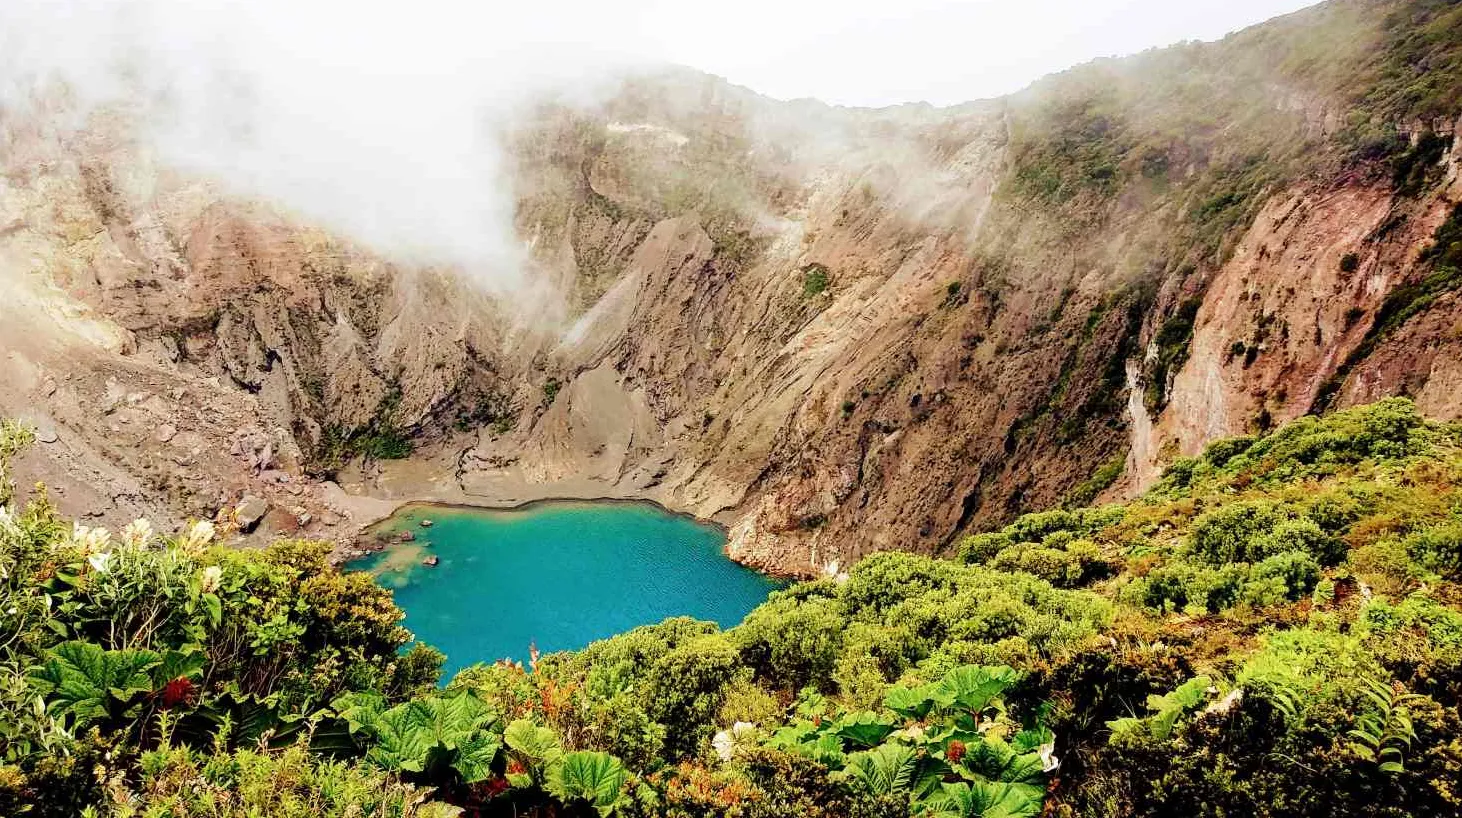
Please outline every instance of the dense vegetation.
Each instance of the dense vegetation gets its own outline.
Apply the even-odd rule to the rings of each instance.
[[[844,575],[781,590],[732,630],[681,618],[641,628],[575,652],[536,657],[532,665],[476,665],[438,688],[440,653],[410,643],[389,594],[364,575],[337,573],[323,544],[285,540],[258,551],[219,546],[227,527],[203,521],[165,537],[140,520],[116,534],[62,521],[39,487],[23,499],[0,487],[0,815],[364,815],[882,816],[1187,815],[1433,816],[1462,814],[1462,591],[1462,427],[1424,421],[1409,401],[1394,399],[1320,418],[1304,417],[1263,438],[1227,440],[1173,466],[1154,489],[1130,504],[1035,513],[961,543],[948,560],[885,552],[865,559]],[[0,466],[28,442],[24,428],[0,426]]]

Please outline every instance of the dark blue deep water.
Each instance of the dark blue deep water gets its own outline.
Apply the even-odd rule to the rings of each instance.
[[[544,652],[580,648],[595,640],[682,614],[731,627],[779,585],[775,581],[731,561],[722,552],[725,536],[717,529],[648,504],[568,501],[535,504],[520,510],[496,510],[420,505],[406,506],[377,529],[386,532],[412,531],[417,539],[351,562],[348,568],[373,572],[384,586],[393,589],[397,603],[407,614],[405,624],[417,638],[447,653],[446,679],[464,666],[506,658],[527,662],[530,643]],[[440,562],[430,568],[421,562],[433,554]],[[433,521],[429,529],[419,526],[422,519]]]

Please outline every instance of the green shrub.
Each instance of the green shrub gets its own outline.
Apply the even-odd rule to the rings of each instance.
[[[648,716],[666,728],[665,752],[672,758],[694,755],[709,738],[725,699],[726,691],[741,673],[736,650],[725,636],[713,633],[675,647],[653,663],[646,674],[642,701]]]
[[[1448,524],[1422,530],[1408,535],[1402,544],[1411,560],[1427,570],[1452,580],[1462,580],[1462,522],[1453,522]]]
[[[1435,167],[1452,142],[1452,136],[1442,136],[1429,130],[1420,136],[1415,145],[1395,158],[1393,162],[1393,182],[1400,193],[1407,195],[1416,195],[1435,177]]]
[[[1110,573],[1110,566],[1103,558],[1100,548],[1090,540],[1075,540],[1051,548],[1045,544],[1060,539],[1054,535],[1041,544],[1020,543],[1000,551],[988,565],[1002,571],[1030,573],[1058,587],[1070,588],[1083,586]]]
[[[1241,477],[1246,485],[1270,486],[1305,479],[1326,478],[1363,463],[1423,456],[1432,452],[1439,428],[1424,421],[1413,402],[1404,398],[1387,398],[1372,404],[1349,408],[1324,417],[1302,416],[1243,446],[1247,438],[1213,444],[1215,458],[1180,459],[1169,466],[1154,493],[1165,494],[1214,483],[1225,485]]]
[[[1197,558],[1211,565],[1223,565],[1236,562],[1252,562],[1265,556],[1266,539],[1279,524],[1287,519],[1277,503],[1271,500],[1236,501],[1207,512],[1195,519],[1189,538],[1189,550]]]
[[[1081,510],[1071,510],[1058,509],[1049,511],[1026,514],[1018,518],[1005,529],[1005,533],[1017,542],[1041,542],[1050,534],[1060,531],[1070,532],[1074,535],[1084,534],[1087,530],[1085,517]]]
[[[1273,554],[1254,566],[1244,587],[1244,598],[1254,605],[1269,605],[1287,601],[1297,601],[1308,596],[1315,587],[1321,576],[1320,565],[1311,554],[1305,551],[1298,550]]]
[[[1334,565],[1344,557],[1344,544],[1307,516],[1280,520],[1268,534],[1262,536],[1252,543],[1247,556],[1252,560],[1262,560],[1275,555],[1298,552],[1306,555],[1323,565]]]
[[[828,686],[841,648],[846,622],[836,601],[829,599],[798,600],[784,597],[774,599],[752,611],[730,634],[745,662],[754,669],[758,677],[780,688],[790,691],[799,690],[809,685]]]
[[[1123,452],[1115,456],[1102,465],[1089,477],[1077,486],[1067,498],[1067,505],[1079,506],[1091,503],[1095,498],[1114,484],[1122,475],[1125,469],[1127,454]]]
[[[1213,567],[1181,561],[1177,561],[1152,570],[1144,577],[1133,582],[1122,591],[1122,598],[1131,603],[1161,611],[1197,613],[1216,613],[1230,607],[1238,601],[1247,573],[1244,567],[1236,565]]]
[[[957,552],[958,558],[965,563],[974,564],[983,564],[1011,545],[1013,541],[1009,536],[1002,532],[987,532],[966,537],[960,542]]]
[[[825,292],[830,285],[829,269],[822,264],[812,263],[803,268],[802,292],[804,298],[813,298]]]

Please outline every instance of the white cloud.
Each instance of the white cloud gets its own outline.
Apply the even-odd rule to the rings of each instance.
[[[62,77],[93,103],[122,97],[146,99],[148,134],[164,163],[218,178],[234,191],[273,200],[403,260],[460,266],[493,288],[515,289],[522,274],[521,249],[511,231],[512,196],[497,134],[516,106],[546,86],[589,82],[610,66],[632,61],[633,50],[603,35],[613,25],[607,13],[587,3],[540,0],[513,14],[488,5],[421,0],[385,3],[329,3],[300,0],[98,2],[94,0],[11,0],[0,7],[0,101],[23,102],[37,80]]]
[[[946,104],[1014,90],[1041,75],[1099,55],[1129,52],[1190,37],[1209,37],[1303,4],[1305,0],[887,0],[695,2],[691,0],[452,2],[448,0],[246,0],[6,0],[0,4],[0,100],[15,105],[39,78],[62,75],[91,99],[103,100],[140,86],[148,92],[151,133],[164,161],[218,177],[242,193],[269,198],[406,260],[459,265],[494,287],[510,289],[522,282],[521,249],[511,231],[512,196],[496,134],[521,102],[546,86],[592,88],[615,66],[670,61],[701,68],[778,97],[813,96],[838,103],[881,104],[924,99]]]

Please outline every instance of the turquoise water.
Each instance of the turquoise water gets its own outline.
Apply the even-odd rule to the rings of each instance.
[[[648,504],[599,502],[552,502],[513,511],[419,505],[404,507],[378,529],[386,533],[412,531],[417,539],[353,561],[346,567],[373,572],[407,614],[405,624],[419,639],[447,653],[446,679],[464,666],[506,658],[527,662],[530,643],[543,652],[581,648],[589,642],[681,614],[733,626],[779,583],[729,560],[722,552],[725,536],[717,529]],[[440,564],[425,567],[421,561],[434,554]],[[419,526],[424,518],[433,522],[429,529]]]

